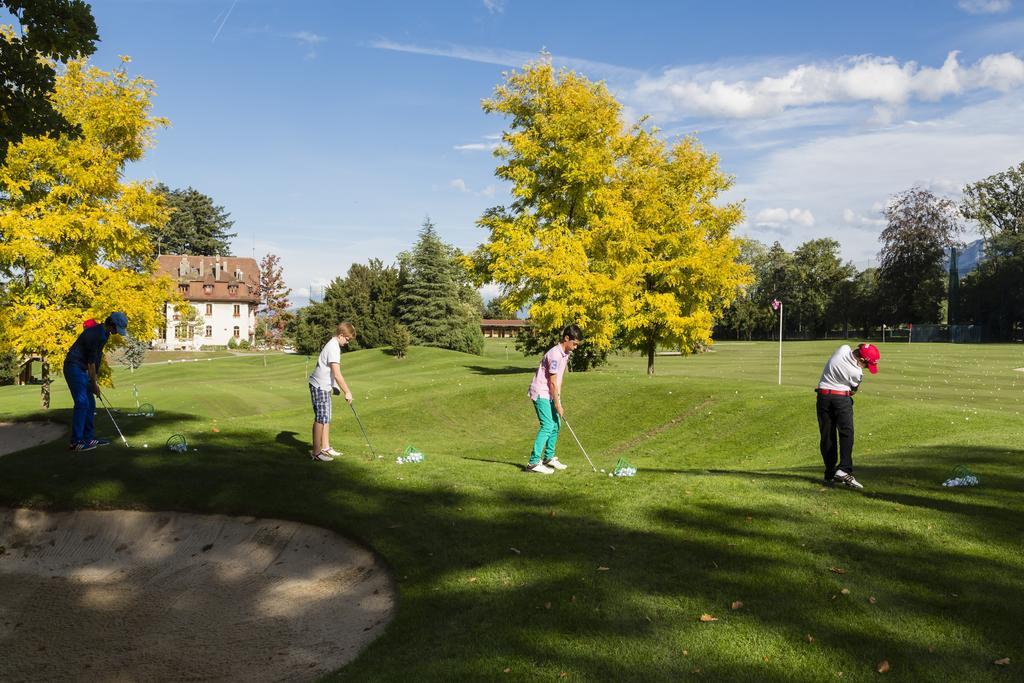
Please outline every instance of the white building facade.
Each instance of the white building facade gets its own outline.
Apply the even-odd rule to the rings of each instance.
[[[180,315],[171,304],[165,304],[165,321],[154,344],[155,348],[179,350],[200,350],[204,347],[225,347],[233,339],[236,344],[254,341],[258,303],[259,267],[255,259],[213,256],[162,255],[158,257],[158,274],[170,276],[175,282],[176,291],[195,309],[195,316]]]

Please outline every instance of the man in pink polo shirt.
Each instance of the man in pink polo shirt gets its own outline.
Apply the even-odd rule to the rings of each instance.
[[[874,345],[861,343],[854,351],[847,345],[843,345],[833,354],[825,365],[816,390],[817,396],[816,410],[820,434],[820,452],[825,466],[824,479],[825,486],[839,483],[849,488],[861,490],[865,487],[853,476],[852,454],[854,441],[853,397],[862,382],[864,369],[875,375],[878,371],[879,351]]]
[[[568,363],[569,354],[578,346],[582,339],[582,332],[577,325],[568,325],[562,332],[560,343],[551,348],[543,357],[529,389],[529,397],[533,402],[540,425],[534,444],[526,471],[544,474],[552,474],[556,469],[563,470],[568,467],[558,460],[555,454],[555,449],[560,423],[560,417],[565,414],[560,400],[560,392],[563,376]]]

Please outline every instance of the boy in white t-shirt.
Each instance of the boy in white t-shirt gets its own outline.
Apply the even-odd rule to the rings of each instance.
[[[830,485],[837,482],[847,487],[861,490],[865,487],[853,476],[852,455],[854,440],[853,397],[862,382],[864,368],[868,369],[873,374],[877,373],[880,354],[876,346],[869,344],[861,344],[853,351],[848,345],[842,345],[830,358],[824,367],[816,391],[817,395],[816,410],[820,434],[820,452],[825,466],[824,483]]]
[[[346,401],[351,405],[353,400],[351,392],[340,371],[341,347],[347,345],[356,335],[354,325],[346,321],[337,325],[335,335],[323,347],[314,370],[309,377],[309,386],[314,415],[312,434],[313,448],[310,454],[313,460],[328,462],[342,454],[329,446],[329,424],[331,420],[331,396],[343,393]]]
[[[577,348],[582,338],[582,332],[577,325],[569,325],[562,332],[560,343],[551,348],[542,358],[529,389],[528,396],[533,403],[539,422],[539,427],[526,471],[543,474],[552,474],[556,470],[563,470],[568,467],[560,462],[555,454],[555,450],[560,424],[560,418],[564,413],[560,399],[560,392],[562,380],[567,365],[570,352]]]

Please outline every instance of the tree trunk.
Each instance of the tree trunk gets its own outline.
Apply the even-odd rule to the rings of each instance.
[[[655,349],[656,347],[655,341],[656,337],[653,331],[648,335],[647,346],[647,356],[648,360],[647,373],[648,376],[654,376]]]
[[[44,409],[49,409],[50,405],[50,387],[51,381],[49,364],[45,355],[42,355],[41,360],[41,404]]]

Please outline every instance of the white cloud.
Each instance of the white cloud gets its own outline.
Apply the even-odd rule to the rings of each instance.
[[[830,63],[800,64],[779,74],[737,79],[732,73],[750,75],[754,65],[669,68],[656,77],[642,76],[625,96],[635,108],[677,118],[699,116],[740,119],[773,116],[795,107],[808,107],[838,103],[871,102],[894,108],[913,100],[936,101],[945,97],[983,89],[1007,92],[1024,85],[1024,61],[1011,53],[989,55],[967,67],[960,63],[957,51],[952,51],[940,67],[921,66],[914,61],[900,62],[893,58],[868,55],[852,57]]]
[[[986,14],[1003,13],[1010,9],[1012,4],[1011,0],[959,0],[958,7],[964,11],[973,14]]]
[[[326,37],[307,31],[299,31],[285,34],[285,37],[296,40],[302,46],[306,47],[306,59],[315,59],[317,46],[327,41]]]
[[[879,229],[886,224],[885,219],[879,218],[871,218],[857,212],[847,207],[843,212],[843,221],[848,225],[856,227],[862,227],[866,228]]]
[[[469,188],[467,186],[465,182],[462,178],[457,178],[452,180],[448,183],[448,187],[453,188],[459,191],[464,193],[469,192]]]
[[[779,227],[785,224],[790,223],[805,227],[810,227],[814,225],[815,221],[814,217],[811,211],[806,209],[794,208],[789,210],[782,208],[767,208],[758,212],[754,220],[754,225],[773,227]]]
[[[484,7],[492,14],[499,14],[504,12],[505,0],[483,0]]]
[[[497,190],[497,186],[492,184],[487,186],[481,191],[478,194],[481,196],[490,198],[495,196]]]
[[[453,149],[461,151],[483,151],[492,150],[498,147],[499,143],[467,143],[469,144],[454,145]]]
[[[428,47],[385,40],[378,40],[368,43],[371,48],[450,58],[519,68],[528,63],[535,62],[542,57],[540,50],[532,52],[450,44],[444,47]],[[556,67],[574,70],[593,78],[598,77],[631,80],[641,77],[642,72],[637,70],[606,63],[555,55],[550,57]]]
[[[871,224],[891,196],[916,185],[951,195],[967,184],[1017,164],[1024,158],[1024,93],[1016,92],[963,108],[941,118],[901,124],[884,130],[847,130],[777,148],[746,165],[725,200],[745,198],[752,215],[758,216],[758,210],[781,206],[800,206],[813,213],[816,224],[808,228],[789,221],[784,246],[791,249],[808,239],[831,236],[842,244],[844,256],[864,265],[876,257],[879,247],[877,236],[882,223]],[[870,212],[847,207],[871,207]],[[856,237],[851,237],[850,228],[857,228]],[[768,218],[782,216],[771,212]]]

